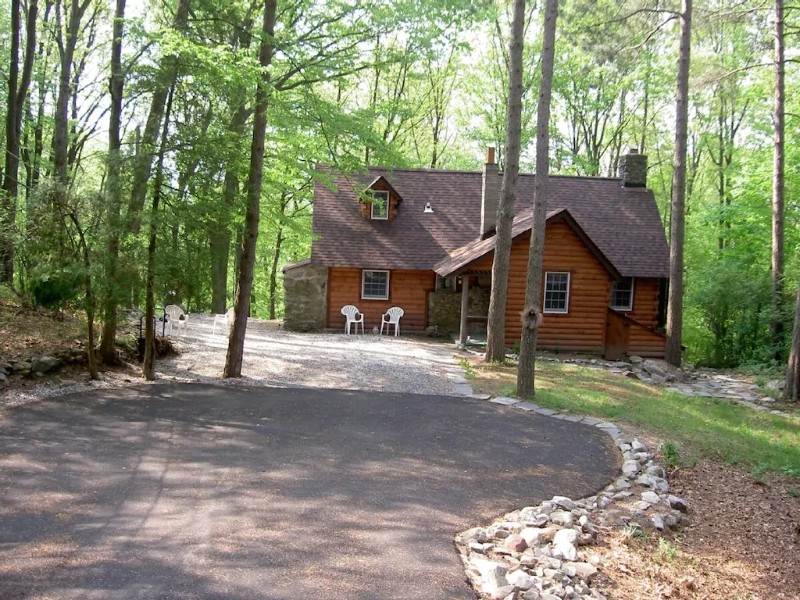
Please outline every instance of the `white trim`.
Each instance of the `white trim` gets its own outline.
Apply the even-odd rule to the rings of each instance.
[[[361,300],[389,300],[390,282],[390,270],[368,269],[362,269],[361,296]],[[386,294],[383,296],[365,296],[364,291],[366,272],[375,273],[386,273]]]
[[[612,283],[611,296],[609,306],[614,310],[625,312],[631,312],[633,308],[635,289],[635,280],[634,276],[629,278],[623,278],[626,279],[630,279],[631,283],[630,296],[630,300],[628,306],[616,306],[612,304],[614,296],[614,287],[617,282]]]
[[[376,204],[373,202],[370,203],[370,218],[374,220],[388,220],[390,206],[389,205],[390,195],[388,191],[375,190],[377,191],[372,191],[372,198],[385,198],[385,215],[381,216],[376,216],[374,209]]]
[[[547,271],[545,274],[542,304],[544,314],[568,314],[569,310],[569,306],[571,282],[571,274],[567,271],[552,271],[554,272]],[[549,275],[567,275],[567,286],[565,300],[565,309],[552,309],[545,308],[545,304],[547,291],[547,280]]]

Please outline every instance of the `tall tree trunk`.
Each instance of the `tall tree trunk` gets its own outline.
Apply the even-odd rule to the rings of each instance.
[[[155,263],[159,218],[158,214],[163,185],[164,158],[166,151],[166,143],[173,99],[174,85],[168,91],[165,105],[160,147],[158,154],[149,228],[149,241],[147,259],[145,312],[146,326],[145,351],[142,369],[143,377],[148,380],[155,380],[155,331],[154,324],[155,308],[154,293]]]
[[[774,74],[775,80],[773,126],[773,183],[772,214],[772,255],[771,259],[772,297],[772,315],[770,328],[776,359],[780,360],[783,355],[783,297],[784,257],[784,141],[785,123],[784,98],[784,4],[783,0],[775,0],[774,59]]]
[[[521,129],[523,71],[522,61],[523,55],[525,8],[525,0],[515,0],[511,37],[509,48],[509,90],[507,104],[507,121],[505,155],[505,165],[501,190],[501,194],[496,216],[496,243],[492,268],[491,291],[487,327],[487,350],[485,360],[489,362],[505,360],[505,317],[507,298],[509,267],[512,239],[512,225],[514,219],[519,168]]]
[[[91,379],[95,380],[99,379],[97,360],[95,348],[95,297],[92,283],[90,255],[85,233],[76,214],[71,212],[69,216],[79,236],[79,248],[83,264],[83,275],[85,312],[87,319],[87,359],[89,374]]]
[[[670,279],[668,299],[667,328],[667,337],[665,357],[670,364],[680,365],[682,357],[682,329],[684,247],[686,175],[689,85],[689,76],[691,45],[692,0],[682,0],[678,73],[676,91],[675,145],[673,164],[672,195],[670,217]]]
[[[69,103],[72,93],[72,71],[74,60],[74,54],[80,31],[81,19],[92,0],[71,0],[66,32],[67,36],[65,42],[59,37],[59,51],[60,59],[59,84],[54,117],[54,130],[52,143],[53,155],[53,172],[58,181],[64,185],[68,185],[68,151]]]
[[[40,67],[37,74],[37,108],[34,129],[33,155],[31,159],[31,187],[35,187],[40,181],[42,160],[44,151],[44,130],[45,108],[47,100],[47,88],[48,82],[46,76],[50,66],[51,44],[46,36],[41,36],[37,51],[36,62]],[[55,0],[46,0],[42,23],[42,29],[47,30]]]
[[[784,393],[784,397],[789,400],[796,401],[800,400],[800,287],[799,285],[796,299],[793,332],[786,375]]]
[[[281,253],[282,244],[284,240],[283,226],[281,223],[278,228],[273,258],[270,266],[269,289],[269,304],[268,308],[270,321],[276,319],[276,304],[277,282],[277,271]]]
[[[178,57],[171,54],[163,58],[160,74],[155,83],[151,104],[145,126],[133,163],[133,169],[131,195],[128,209],[127,230],[134,234],[138,234],[141,226],[141,213],[145,204],[147,190],[156,146],[167,97],[169,91],[174,85],[178,70]],[[176,11],[173,21],[172,29],[182,33],[187,30],[190,0],[178,0]]]
[[[536,172],[534,185],[533,216],[526,287],[525,306],[522,317],[522,330],[517,381],[517,395],[522,398],[530,398],[535,394],[535,354],[538,330],[542,313],[540,303],[542,283],[542,266],[546,225],[547,200],[549,177],[549,136],[550,110],[554,60],[554,52],[558,4],[558,0],[547,0],[546,4],[542,51],[540,89],[537,112]]]
[[[19,57],[21,28],[22,30],[20,0],[11,0],[11,38],[6,119],[6,137],[5,158],[0,197],[0,274],[0,281],[13,284],[14,264],[14,249],[13,230],[16,218],[20,147],[20,138],[23,109],[27,95],[33,67],[36,44],[36,23],[38,7],[37,0],[29,0],[26,18],[26,48],[21,77],[19,71]]]
[[[126,0],[116,0],[113,28],[110,81],[109,86],[111,101],[109,124],[106,191],[107,213],[107,230],[105,277],[106,286],[103,304],[103,328],[99,352],[101,360],[107,364],[116,363],[115,345],[117,322],[117,309],[120,299],[120,283],[118,279],[118,269],[121,211],[120,162],[122,105],[124,81],[121,58],[124,29],[124,16]]]
[[[255,265],[255,255],[260,216],[260,198],[261,194],[268,104],[268,88],[270,75],[268,69],[271,64],[274,50],[274,30],[276,18],[277,0],[265,0],[259,59],[261,67],[261,77],[257,86],[247,190],[248,203],[245,224],[245,234],[240,250],[239,269],[234,304],[234,320],[230,335],[223,375],[226,378],[241,376],[244,344],[249,311]]]
[[[224,210],[212,216],[209,235],[212,293],[212,314],[224,314],[227,310],[228,268],[231,242],[230,219],[230,211],[234,208],[239,190],[239,179],[237,173],[237,161],[232,161],[225,172],[222,197]],[[236,110],[227,129],[231,134],[239,135],[243,133],[250,112],[243,102]]]

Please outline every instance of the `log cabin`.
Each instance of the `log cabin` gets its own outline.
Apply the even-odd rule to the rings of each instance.
[[[496,217],[502,178],[491,148],[482,172],[444,170],[369,168],[367,172],[351,176],[318,166],[319,181],[315,186],[311,258],[284,267],[286,329],[301,331],[344,328],[341,306],[353,304],[363,313],[368,331],[380,323],[381,317],[390,306],[403,307],[402,332],[458,333],[462,341],[485,332],[490,293]],[[550,175],[543,267],[543,283],[538,302],[542,318],[537,342],[540,349],[598,354],[612,360],[627,355],[663,358],[669,250],[653,193],[646,187],[647,157],[633,150],[620,157],[618,178]],[[520,338],[532,220],[531,207],[535,175],[519,175],[510,264],[505,340],[511,348]]]

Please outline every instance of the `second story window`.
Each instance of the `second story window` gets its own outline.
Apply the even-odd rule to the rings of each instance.
[[[378,220],[387,220],[389,211],[389,192],[385,191],[372,191],[371,208],[371,219]]]

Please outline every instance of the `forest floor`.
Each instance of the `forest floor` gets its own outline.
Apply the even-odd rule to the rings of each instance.
[[[621,531],[609,529],[601,532],[599,550],[603,558],[602,576],[596,582],[609,598],[628,600],[671,598],[721,598],[745,600],[800,599],[800,471],[789,470],[791,476],[759,464],[731,464],[702,445],[693,446],[689,441],[680,444],[680,456],[666,456],[663,464],[671,466],[670,480],[674,493],[685,498],[690,506],[689,517],[683,527],[667,535],[651,534],[633,538]],[[84,336],[84,321],[76,315],[26,310],[7,298],[0,298],[0,360],[17,360],[59,349],[81,347]],[[495,393],[507,388],[512,376],[499,367],[489,372],[476,361],[467,372],[476,391],[488,390]],[[612,420],[653,447],[659,447],[663,442],[680,438],[618,416]],[[103,377],[109,386],[139,379],[135,367],[128,367],[104,372]],[[49,386],[67,385],[85,377],[76,367],[69,367],[46,379]],[[46,381],[13,379],[12,388],[32,388]],[[581,377],[564,378],[563,373],[552,373],[555,380],[578,386]],[[657,402],[663,391],[647,386],[648,401]],[[609,389],[619,394],[619,384],[609,378]],[[796,434],[800,426],[793,420],[787,424]],[[538,375],[537,383],[546,384],[547,376]],[[537,403],[547,406],[547,396],[542,402],[537,395]]]

